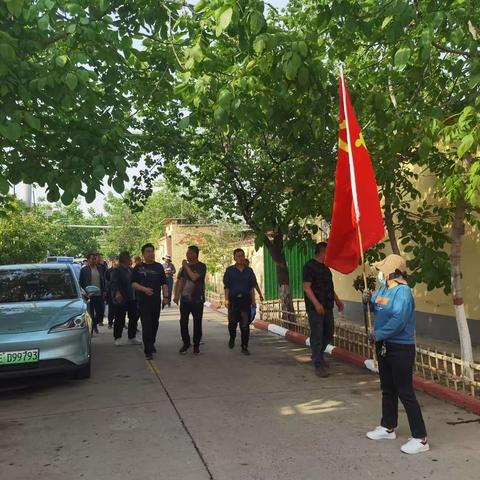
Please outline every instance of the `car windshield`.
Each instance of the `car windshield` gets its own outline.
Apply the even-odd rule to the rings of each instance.
[[[0,270],[0,303],[24,302],[35,301],[42,301],[66,299],[73,299],[78,296],[70,270],[66,269],[51,269],[33,268],[31,269],[16,269]]]

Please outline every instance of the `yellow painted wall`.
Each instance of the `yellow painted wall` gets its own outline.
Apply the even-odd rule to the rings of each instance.
[[[463,295],[467,318],[476,320],[480,320],[480,232],[467,225],[462,241],[462,253]],[[420,284],[415,287],[414,291],[417,311],[441,315],[454,316],[454,311],[451,295],[444,295],[443,290],[437,289],[429,292],[424,285]],[[355,277],[361,273],[360,268],[352,274],[345,276],[334,272],[335,285],[338,294],[346,300],[359,301],[359,294],[353,289],[352,284]],[[428,173],[423,173],[418,170],[420,176],[417,185],[418,190],[424,193],[420,201],[426,198],[431,203],[432,197],[438,199],[439,204],[443,201],[442,197],[435,188],[435,177]],[[447,243],[446,247],[448,254],[450,247]],[[386,255],[392,251],[385,251]],[[404,255],[407,260],[409,255]],[[377,273],[372,270],[373,275]]]

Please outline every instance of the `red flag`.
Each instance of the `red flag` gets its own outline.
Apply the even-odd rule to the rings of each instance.
[[[338,157],[336,172],[334,201],[331,228],[326,255],[325,264],[330,267],[342,273],[347,274],[355,270],[358,266],[361,255],[358,229],[360,228],[364,252],[384,238],[384,227],[380,202],[372,164],[357,120],[351,104],[349,94],[342,74],[340,78],[340,117]]]

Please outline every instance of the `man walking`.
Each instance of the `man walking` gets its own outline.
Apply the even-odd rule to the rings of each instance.
[[[321,242],[316,245],[313,258],[306,263],[303,270],[303,286],[305,297],[305,304],[310,326],[310,344],[312,352],[312,359],[314,363],[316,375],[320,377],[327,377],[328,373],[326,369],[330,366],[324,361],[324,351],[327,345],[333,340],[334,332],[334,323],[333,308],[335,303],[339,311],[343,311],[344,306],[335,293],[334,288],[331,271],[324,263],[327,245],[325,242]]]
[[[89,297],[89,311],[92,318],[92,330],[96,333],[98,333],[98,325],[102,323],[105,309],[104,298],[105,288],[104,277],[97,267],[97,259],[95,253],[90,253],[87,257],[87,265],[81,268],[79,279],[80,286],[85,290],[89,286],[95,286],[99,289],[100,293],[99,295],[93,295]]]
[[[162,265],[164,269],[166,277],[168,289],[168,295],[170,299],[172,297],[174,280],[174,276],[176,272],[176,269],[173,263],[170,255],[165,255],[167,256],[163,257],[164,262]],[[167,306],[171,306],[170,302]]]
[[[128,323],[128,339],[130,344],[137,345],[143,343],[136,338],[136,334],[138,318],[138,310],[132,286],[132,281],[131,258],[129,253],[125,251],[120,253],[118,258],[119,262],[117,266],[111,270],[110,279],[110,286],[112,298],[112,309],[114,312],[114,340],[116,346],[120,346],[122,342],[121,340],[125,323],[126,314],[128,313],[129,322]]]
[[[107,270],[105,274],[106,298],[106,302],[108,306],[108,316],[107,314],[108,322],[108,328],[112,330],[114,319],[115,311],[113,302],[113,298],[111,288],[111,274],[113,269],[117,266],[118,262],[118,256],[110,258],[110,266]]]
[[[178,353],[185,354],[191,345],[189,330],[189,316],[192,315],[194,328],[193,333],[193,354],[200,354],[199,346],[202,336],[202,323],[205,298],[205,278],[207,269],[205,264],[198,260],[199,254],[199,250],[197,246],[189,246],[186,255],[186,260],[183,260],[181,269],[179,273],[175,290],[174,302],[178,305],[180,297],[180,319],[181,335],[183,344]]]
[[[137,297],[142,328],[142,332],[144,347],[144,352],[147,360],[151,360],[154,352],[156,352],[155,343],[159,324],[159,320],[161,308],[170,302],[164,269],[161,264],[155,261],[155,248],[153,244],[147,242],[142,248],[143,262],[134,268],[132,275],[132,287],[138,292]]]
[[[238,247],[233,253],[235,264],[227,268],[223,277],[225,296],[225,305],[228,310],[228,325],[230,337],[229,344],[230,349],[234,349],[237,327],[240,324],[242,354],[250,355],[248,348],[249,338],[249,323],[251,307],[255,300],[255,286],[257,282],[255,275],[252,269],[246,266],[245,252]]]

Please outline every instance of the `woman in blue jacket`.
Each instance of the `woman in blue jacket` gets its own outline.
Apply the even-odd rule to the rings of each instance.
[[[374,264],[379,273],[380,287],[373,296],[368,292],[364,294],[364,302],[369,302],[374,313],[374,332],[371,336],[371,340],[375,342],[382,394],[382,417],[380,426],[367,433],[367,437],[372,440],[395,439],[398,417],[398,399],[400,399],[406,411],[412,436],[401,448],[402,452],[412,454],[424,452],[429,450],[426,430],[420,406],[416,398],[413,386],[413,369],[415,361],[415,304],[413,296],[406,280],[406,262],[400,255],[389,255],[383,260]]]

